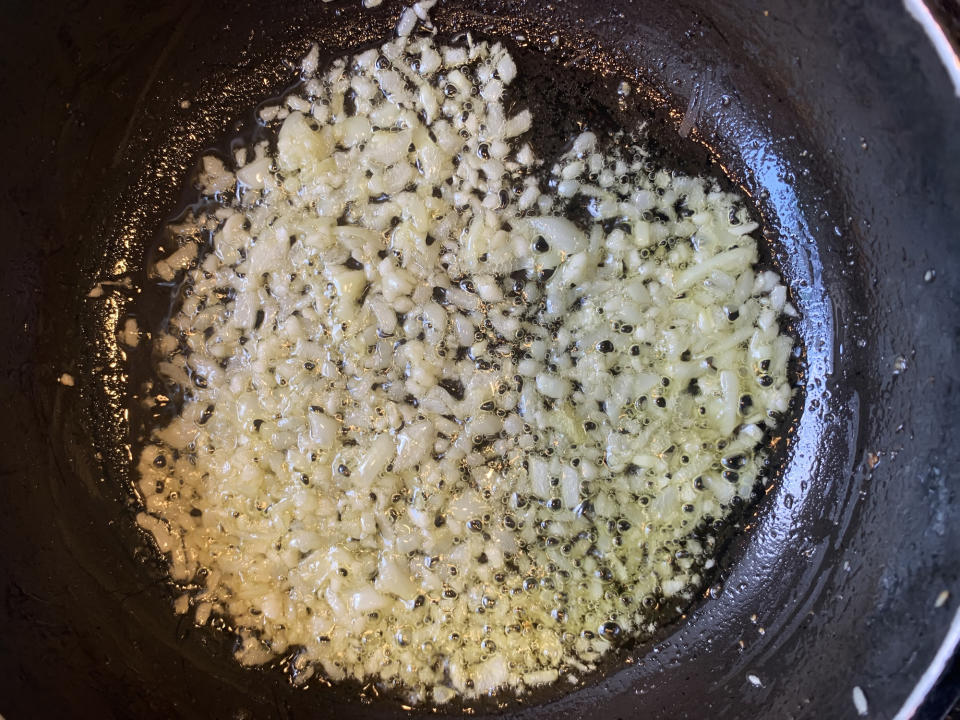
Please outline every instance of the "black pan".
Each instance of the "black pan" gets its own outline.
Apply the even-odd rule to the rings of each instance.
[[[854,687],[863,691],[871,718],[940,717],[958,692],[952,659],[960,636],[960,507],[958,488],[960,201],[960,100],[925,31],[899,2],[752,0],[733,2],[449,0],[433,12],[442,32],[472,31],[507,38],[539,79],[519,102],[537,102],[561,127],[574,113],[606,126],[646,119],[670,162],[726,177],[749,193],[763,218],[771,262],[789,279],[800,311],[799,407],[779,461],[741,523],[746,529],[726,549],[711,592],[655,644],[626,649],[609,671],[566,697],[505,704],[515,717],[628,718],[855,718]],[[407,717],[398,703],[352,687],[294,689],[279,669],[244,670],[232,660],[230,636],[174,616],[161,564],[134,525],[129,458],[143,419],[123,416],[134,358],[120,358],[108,330],[128,312],[147,312],[143,297],[119,287],[95,307],[84,295],[96,281],[137,277],[156,232],[185,199],[180,191],[202,151],[250,124],[252,106],[296,80],[291,65],[316,38],[331,54],[386,37],[399,11],[395,2],[362,12],[358,2],[70,2],[55,0],[5,7],[0,77],[4,108],[0,152],[0,286],[6,306],[0,316],[0,426],[4,447],[0,457],[0,712],[5,718],[220,718]],[[639,89],[622,107],[610,100],[624,77]],[[960,15],[950,4],[934,7],[949,32]],[[64,372],[77,379],[73,387],[58,382]]]

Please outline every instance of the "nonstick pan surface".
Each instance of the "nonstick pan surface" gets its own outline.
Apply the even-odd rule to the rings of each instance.
[[[537,72],[527,100],[552,113],[560,129],[577,113],[598,125],[648,120],[666,155],[687,168],[723,175],[749,193],[763,218],[771,262],[789,279],[802,319],[795,329],[803,344],[798,411],[778,465],[724,556],[710,594],[655,644],[630,649],[603,677],[567,696],[505,705],[518,717],[655,718],[856,717],[853,688],[863,690],[871,717],[891,718],[916,707],[932,718],[953,699],[949,682],[934,686],[960,635],[960,510],[957,499],[958,308],[960,163],[960,102],[924,33],[899,3],[825,2],[517,2],[441,3],[433,17],[446,34],[467,30],[508,39]],[[407,717],[408,710],[355,687],[297,689],[276,669],[243,670],[232,658],[230,636],[174,616],[159,562],[134,524],[128,473],[138,427],[122,413],[129,392],[131,359],[121,357],[111,333],[142,299],[120,285],[95,307],[85,295],[95,282],[137,278],[156,232],[184,200],[180,192],[200,154],[250,121],[252,106],[289,86],[311,39],[333,54],[388,36],[400,5],[361,10],[356,2],[73,3],[56,1],[8,8],[2,59],[3,122],[0,263],[5,312],[1,314],[0,453],[0,712],[6,717],[212,717],[216,718]],[[610,101],[623,78],[638,88],[629,106]],[[74,387],[58,382],[64,372],[76,378]]]

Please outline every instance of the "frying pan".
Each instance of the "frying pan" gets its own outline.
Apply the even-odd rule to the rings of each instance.
[[[477,715],[507,713],[520,718],[854,718],[857,687],[873,718],[941,717],[958,694],[954,655],[960,634],[960,502],[957,497],[960,315],[957,278],[960,271],[960,100],[925,30],[899,2],[752,0],[729,2],[450,0],[433,11],[440,30],[506,37],[536,78],[523,97],[565,132],[575,116],[597,125],[646,121],[665,155],[691,169],[723,176],[749,194],[763,220],[766,260],[787,277],[800,312],[797,409],[772,469],[725,551],[709,591],[655,642],[623,650],[604,673],[565,696],[541,696],[470,708]],[[354,2],[78,2],[55,0],[6,6],[1,78],[0,289],[2,293],[0,375],[0,590],[0,711],[5,717],[404,718],[412,713],[363,687],[293,688],[280,668],[242,669],[233,659],[230,635],[174,615],[161,563],[134,525],[129,462],[145,420],[125,412],[138,385],[136,350],[125,359],[111,334],[123,318],[150,305],[137,291],[113,284],[98,304],[85,296],[95,282],[138,278],[156,232],[188,198],[181,193],[201,152],[250,125],[252,106],[295,82],[294,62],[315,38],[332,54],[384,38],[399,12],[395,2],[364,11]],[[954,4],[933,6],[948,34],[960,16]],[[624,78],[637,90],[621,103],[610,99]]]

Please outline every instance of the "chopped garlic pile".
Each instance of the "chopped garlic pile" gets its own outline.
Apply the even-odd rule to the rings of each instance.
[[[185,590],[177,606],[203,623],[215,612],[239,630],[241,662],[257,665],[287,654],[298,680],[355,678],[398,689],[412,702],[437,702],[577,680],[617,643],[649,635],[654,611],[682,606],[693,597],[713,551],[712,525],[750,493],[763,458],[759,443],[790,400],[786,368],[793,341],[779,331],[779,317],[793,311],[776,274],[756,271],[755,225],[735,209],[740,199],[702,180],[657,169],[627,136],[602,140],[584,132],[553,168],[544,168],[524,138],[536,121],[529,110],[508,114],[503,95],[518,69],[503,46],[481,41],[443,47],[407,28],[397,39],[319,70],[317,48],[304,60],[304,83],[262,117],[278,130],[275,150],[265,143],[239,151],[231,164],[206,157],[201,182],[215,208],[181,227],[181,247],[154,269],[162,279],[185,272],[185,293],[157,347],[160,373],[185,389],[179,417],[158,430],[140,458],[141,523],[168,557],[171,575]],[[194,241],[202,228],[213,240],[201,248]]]

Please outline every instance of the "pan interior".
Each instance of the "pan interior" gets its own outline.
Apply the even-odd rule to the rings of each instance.
[[[257,688],[272,687],[298,706],[309,707],[321,694],[348,708],[373,701],[384,713],[400,712],[398,703],[369,687],[349,686],[290,691],[279,667],[245,672],[233,666],[230,634],[163,617],[173,596],[161,565],[132,521],[138,502],[129,490],[139,449],[156,418],[143,411],[141,389],[153,376],[149,342],[127,349],[115,339],[127,318],[134,317],[145,331],[159,330],[170,313],[171,289],[147,280],[146,270],[166,223],[197,199],[190,186],[200,156],[211,149],[226,154],[235,140],[256,132],[252,108],[280,94],[297,78],[292,65],[316,39],[330,58],[377,42],[389,34],[398,6],[388,4],[362,14],[345,8],[309,8],[283,27],[254,28],[249,46],[237,49],[240,65],[181,52],[198,31],[191,10],[182,17],[159,76],[136,108],[117,156],[115,183],[103,189],[96,217],[106,252],[88,256],[77,301],[83,322],[78,367],[90,394],[82,415],[94,448],[91,472],[106,479],[97,490],[116,513],[112,533],[129,551],[144,586],[159,590],[148,602],[135,601],[133,610],[160,643],[172,643],[192,665],[255,698],[262,691],[247,688],[245,678],[254,674]],[[622,649],[572,697],[560,698],[561,689],[549,688],[523,699],[523,705],[585,703],[603,684],[654,672],[659,661],[650,659],[669,646],[682,656],[694,632],[704,636],[736,612],[737,596],[763,592],[791,524],[806,511],[809,488],[801,481],[814,459],[793,448],[816,449],[823,431],[821,417],[800,410],[825,390],[807,380],[824,375],[832,361],[832,321],[798,200],[789,181],[789,168],[750,115],[716,84],[696,84],[688,99],[670,94],[683,86],[666,82],[678,68],[654,57],[674,50],[655,43],[633,58],[597,42],[595,33],[561,16],[547,23],[543,8],[514,13],[496,4],[483,13],[453,4],[436,8],[434,19],[448,37],[466,30],[508,43],[526,78],[512,101],[551,119],[533,139],[538,154],[549,162],[582,127],[603,131],[646,123],[656,161],[666,167],[715,178],[726,188],[742,188],[756,205],[752,213],[763,221],[762,265],[776,269],[789,283],[803,318],[791,329],[803,350],[793,369],[798,390],[792,415],[772,440],[771,467],[752,504],[727,524],[728,541],[704,597],[680,613],[681,625],[667,625],[654,642]],[[500,698],[469,706],[472,712],[487,713],[514,706],[517,701]],[[199,61],[202,69],[188,85],[166,79],[190,76],[184,71]],[[84,295],[99,282],[107,292],[95,303]],[[214,34],[227,49],[237,45],[231,33]],[[623,80],[635,89],[628,101],[616,91]]]

